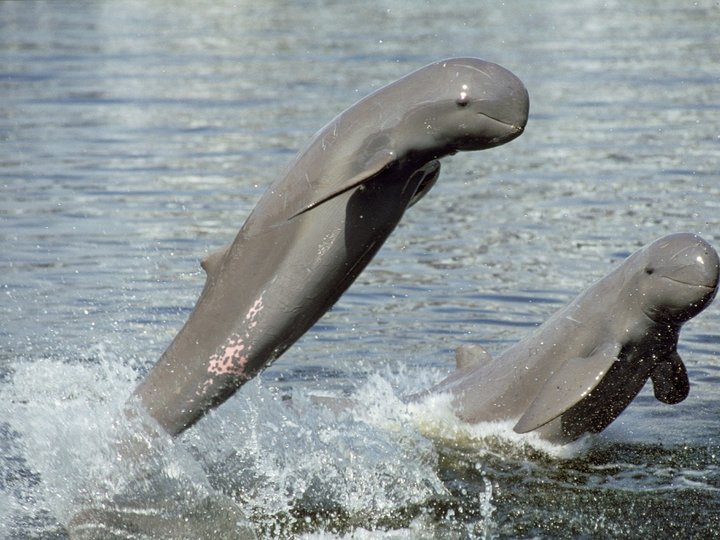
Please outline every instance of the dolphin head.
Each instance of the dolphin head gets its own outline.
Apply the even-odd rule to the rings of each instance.
[[[713,300],[716,295],[720,270],[720,261],[717,253],[711,245],[697,235],[689,233],[679,233],[663,237],[650,244],[637,253],[639,266],[637,289],[641,296],[642,308],[644,313],[653,320],[673,324],[682,324],[702,311]]]
[[[406,142],[409,151],[430,152],[432,159],[460,151],[487,149],[506,143],[522,134],[528,118],[529,106],[528,92],[522,82],[512,73],[499,65],[474,58],[456,58],[438,62],[425,67],[414,74],[416,105],[409,110],[403,122],[403,133],[412,135]],[[422,94],[425,99],[416,99]]]

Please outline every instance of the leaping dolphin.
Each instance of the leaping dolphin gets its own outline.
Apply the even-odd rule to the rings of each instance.
[[[717,292],[720,263],[716,251],[703,239],[693,234],[681,233],[663,237],[634,253],[611,273],[590,287],[557,312],[533,333],[494,359],[478,345],[461,346],[456,352],[458,369],[432,389],[413,398],[418,399],[429,393],[452,393],[454,411],[462,419],[471,423],[520,417],[513,430],[520,434],[537,430],[542,437],[554,442],[567,443],[586,433],[598,433],[607,427],[634,399],[649,378],[653,383],[655,397],[663,403],[674,404],[685,399],[689,391],[688,375],[677,348],[681,326],[711,303]]]
[[[177,435],[200,419],[208,410],[219,405],[281,354],[302,335],[338,300],[382,245],[407,208],[428,192],[439,175],[439,158],[461,151],[486,149],[509,142],[521,134],[527,121],[529,104],[527,91],[519,79],[501,66],[473,58],[455,58],[432,63],[372,93],[335,118],[312,138],[258,202],[231,245],[208,256],[201,264],[208,274],[204,290],[185,325],[133,394],[168,433]]]

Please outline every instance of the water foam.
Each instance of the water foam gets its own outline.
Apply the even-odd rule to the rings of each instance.
[[[14,436],[5,437],[25,469],[26,482],[0,492],[3,499],[0,530],[18,530],[41,521],[49,529],[64,523],[76,538],[179,538],[190,530],[201,537],[211,533],[216,538],[252,538],[247,516],[260,537],[350,538],[431,537],[440,520],[444,529],[472,531],[474,536],[491,537],[494,529],[493,482],[483,475],[483,460],[489,456],[510,456],[525,459],[539,453],[547,457],[573,457],[583,446],[556,447],[536,437],[514,434],[511,421],[468,425],[452,414],[449,396],[439,395],[409,405],[401,397],[431,384],[435,373],[419,369],[381,370],[369,376],[351,395],[353,406],[340,411],[315,403],[302,383],[285,395],[261,378],[248,382],[236,396],[178,439],[167,438],[139,410],[128,416],[126,401],[137,381],[136,370],[110,352],[97,348],[86,361],[51,358],[21,359],[11,364],[12,378],[0,387],[0,400],[8,407],[7,423]],[[449,447],[469,451],[483,480],[477,498],[478,518],[470,522],[453,510],[452,496],[440,475],[439,452]]]
[[[338,413],[324,406],[317,405],[303,389],[293,390],[289,401],[260,381],[252,381],[219,413],[213,414],[186,437],[186,442],[193,447],[215,483],[234,496],[264,531],[281,536],[291,530],[297,532],[311,525],[334,523],[339,531],[364,524],[374,526],[393,521],[409,507],[420,506],[437,497],[445,497],[447,493],[437,474],[437,456],[431,443],[408,425],[404,425],[392,416],[393,407],[375,394],[367,401],[355,400],[362,406]],[[219,432],[223,444],[217,444]]]
[[[19,458],[27,472],[39,479],[2,494],[11,499],[8,515],[3,517],[3,526],[13,532],[26,531],[40,522],[45,529],[62,529],[57,522],[67,527],[73,538],[178,538],[178,526],[182,524],[182,531],[217,532],[220,516],[228,522],[224,526],[229,534],[215,534],[216,538],[238,538],[237,531],[242,529],[242,515],[231,502],[209,485],[202,470],[184,449],[159,432],[151,433],[149,420],[138,415],[126,416],[125,401],[135,385],[136,373],[112,355],[98,348],[91,356],[92,360],[81,361],[46,358],[17,361],[12,366],[12,380],[0,388],[0,400],[8,406],[7,422],[22,448]],[[208,523],[208,515],[217,517]]]

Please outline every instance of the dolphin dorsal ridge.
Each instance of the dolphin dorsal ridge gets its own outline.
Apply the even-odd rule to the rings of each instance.
[[[218,272],[224,257],[230,249],[230,245],[223,247],[208,254],[206,258],[201,261],[201,266],[208,276],[215,276]]]

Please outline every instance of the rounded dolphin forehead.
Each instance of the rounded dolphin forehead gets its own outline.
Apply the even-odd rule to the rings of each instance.
[[[448,91],[464,92],[476,98],[506,98],[510,95],[516,94],[520,97],[527,97],[527,92],[522,82],[511,72],[499,65],[472,58],[460,58],[441,62],[434,65],[435,76],[444,81]]]
[[[678,233],[661,238],[647,246],[645,250],[648,262],[666,266],[708,265],[716,268],[719,262],[717,253],[711,245],[700,237],[691,233]]]
[[[682,233],[661,238],[638,252],[638,264],[630,265],[631,283],[636,284],[641,294],[641,306],[648,316],[657,320],[658,313],[663,313],[662,318],[682,323],[696,315],[706,307],[716,296],[720,271],[720,264],[716,251],[704,240],[693,234]]]
[[[501,66],[487,62],[477,62],[461,60],[445,67],[451,74],[448,78],[448,87],[445,91],[447,100],[451,100],[460,105],[471,105],[471,109],[501,122],[523,128],[527,122],[529,110],[529,95],[523,83],[512,73]]]
[[[472,111],[483,114],[506,124],[523,128],[527,122],[529,103],[528,93],[523,84],[516,76],[502,66],[474,58],[458,58],[440,61],[425,66],[385,87],[368,97],[368,102],[383,112],[386,125],[395,119],[428,115],[442,115],[454,112],[458,109],[466,109],[460,101],[466,101],[473,106],[467,108],[466,113]]]
[[[516,81],[520,81],[509,70],[497,64],[475,58],[458,58],[440,61],[434,65],[446,71],[449,76],[455,75],[456,77],[465,76],[475,77],[479,80],[485,79],[490,80],[500,77],[509,77]]]

